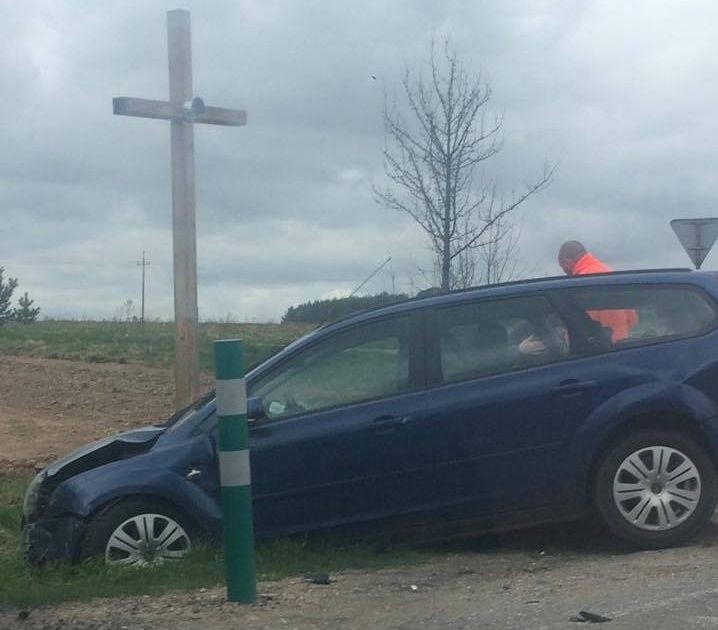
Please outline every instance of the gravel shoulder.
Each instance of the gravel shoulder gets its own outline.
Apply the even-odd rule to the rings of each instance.
[[[316,585],[299,578],[258,584],[258,603],[246,606],[228,603],[221,587],[158,597],[139,597],[65,604],[32,610],[23,622],[16,611],[0,615],[0,627],[41,629],[130,630],[157,628],[228,630],[234,628],[359,629],[370,628],[438,630],[480,628],[576,628],[580,610],[610,618],[605,628],[670,628],[717,627],[718,586],[714,577],[718,526],[714,525],[692,545],[672,550],[629,553],[595,537],[584,525],[524,532],[443,547],[431,561],[418,565],[367,572],[350,571],[333,574],[329,585]]]

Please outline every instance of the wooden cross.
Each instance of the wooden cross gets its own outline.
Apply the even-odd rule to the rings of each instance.
[[[120,115],[171,120],[171,157],[174,281],[175,339],[175,404],[177,409],[187,406],[199,396],[199,373],[196,245],[194,157],[193,123],[237,126],[246,125],[246,111],[204,106],[202,99],[193,96],[191,51],[190,12],[182,10],[172,10],[167,13],[169,66],[169,101],[122,97],[113,98],[113,113]]]

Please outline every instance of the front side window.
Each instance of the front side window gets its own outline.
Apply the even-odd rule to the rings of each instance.
[[[561,360],[571,355],[571,342],[569,329],[557,313],[543,297],[537,296],[458,305],[437,310],[437,328],[442,378],[443,382],[453,382],[486,376]]]
[[[252,385],[249,395],[261,398],[268,418],[283,418],[304,413],[397,394],[409,390],[409,316],[400,316],[369,323],[332,335],[293,357]]]
[[[637,285],[630,287],[594,287],[571,290],[572,295],[581,309],[589,318],[598,335],[604,340],[607,349],[651,343],[655,341],[686,337],[702,334],[716,325],[716,313],[713,303],[699,290],[684,286],[663,286]]]

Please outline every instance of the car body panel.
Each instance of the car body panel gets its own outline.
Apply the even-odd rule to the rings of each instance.
[[[54,491],[45,510],[46,518],[56,518],[69,514],[85,519],[102,508],[127,497],[152,497],[179,507],[191,505],[193,510],[185,510],[191,518],[215,536],[220,530],[221,512],[218,502],[218,491],[219,483],[214,446],[210,436],[205,434],[190,438],[157,445],[155,449],[132,458],[132,466],[127,465],[128,460],[115,461],[76,475],[60,483]],[[203,473],[197,480],[187,480],[187,474],[197,466]]]
[[[256,427],[251,432],[250,441],[255,520],[259,529],[283,532],[337,525],[357,519],[368,519],[412,509],[421,509],[421,503],[430,497],[428,489],[417,491],[417,481],[431,479],[431,470],[417,470],[413,464],[418,443],[416,436],[425,405],[425,393],[419,392],[297,417]]]

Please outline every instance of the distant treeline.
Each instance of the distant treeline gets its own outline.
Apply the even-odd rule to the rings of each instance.
[[[357,311],[368,309],[400,302],[409,299],[407,294],[391,294],[384,292],[373,296],[359,296],[311,301],[303,303],[297,306],[290,307],[283,316],[282,323],[323,323],[330,322]]]

